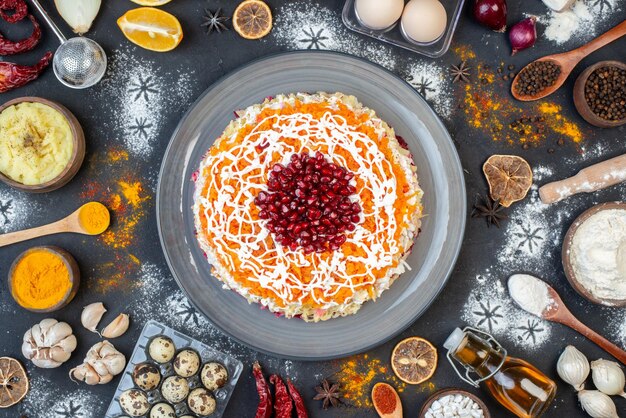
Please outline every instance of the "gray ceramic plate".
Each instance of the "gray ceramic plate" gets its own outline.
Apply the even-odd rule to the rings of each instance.
[[[360,59],[338,53],[302,51],[264,58],[236,71],[217,82],[204,93],[187,113],[174,133],[163,160],[157,194],[157,215],[159,232],[166,259],[175,278],[194,306],[225,333],[255,349],[278,356],[306,360],[317,360],[341,357],[366,350],[382,343],[404,330],[423,313],[442,289],[456,261],[464,233],[466,214],[466,198],[462,168],[452,140],[441,122],[422,98],[407,83],[381,67]],[[281,93],[318,91],[341,92],[355,95],[363,104],[373,109],[406,140],[414,157],[421,185],[424,190],[425,214],[421,233],[408,260],[412,270],[400,277],[378,301],[366,303],[357,314],[320,323],[306,323],[302,320],[279,318],[255,305],[249,305],[246,300],[233,292],[222,289],[219,282],[210,275],[210,269],[195,239],[192,206],[194,184],[191,178],[204,154],[233,117],[233,111],[262,101],[265,97]]]

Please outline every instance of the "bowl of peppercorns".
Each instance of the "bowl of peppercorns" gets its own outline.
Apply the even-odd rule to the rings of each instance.
[[[603,128],[617,127],[626,123],[626,64],[618,61],[601,61],[587,68],[577,79],[574,88],[574,102],[579,113],[586,121],[595,126]]]

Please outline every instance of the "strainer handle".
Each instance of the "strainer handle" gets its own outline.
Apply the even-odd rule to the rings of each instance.
[[[42,17],[50,28],[58,38],[62,44],[68,41],[67,39],[47,13],[38,0],[31,0],[34,6],[42,16]]]

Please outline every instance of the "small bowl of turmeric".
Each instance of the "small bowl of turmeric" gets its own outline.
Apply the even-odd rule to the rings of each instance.
[[[25,251],[14,260],[9,272],[9,287],[12,297],[21,307],[32,312],[43,313],[53,312],[66,306],[76,295],[80,281],[80,274],[77,262],[70,253],[58,247],[52,246],[38,246]]]

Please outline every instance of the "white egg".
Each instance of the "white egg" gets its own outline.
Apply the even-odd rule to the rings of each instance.
[[[355,5],[355,10],[362,24],[371,29],[378,30],[387,29],[400,19],[404,6],[404,0],[356,0]]]
[[[401,24],[403,32],[409,39],[419,43],[430,43],[435,41],[441,37],[445,30],[447,25],[447,14],[445,8],[439,0],[411,0],[405,7],[402,17]]]

